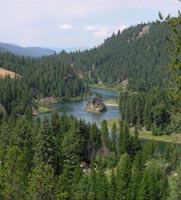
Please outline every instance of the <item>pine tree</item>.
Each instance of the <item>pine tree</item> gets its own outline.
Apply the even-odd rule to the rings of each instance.
[[[26,163],[23,159],[22,151],[16,146],[11,146],[7,148],[7,152],[3,161],[1,161],[0,166],[0,176],[1,178],[0,183],[0,187],[2,191],[2,193],[1,195],[3,200],[14,199],[23,199],[25,198],[26,180],[26,175],[25,173],[27,169],[26,168]]]
[[[14,145],[18,146],[21,150],[23,155],[24,161],[25,161],[27,165],[27,169],[26,173],[28,174],[28,173],[31,168],[33,160],[29,158],[32,158],[33,156],[33,146],[32,139],[33,141],[33,136],[32,131],[33,133],[31,119],[26,119],[26,117],[19,117],[16,121],[16,126],[13,128],[12,135],[11,139],[10,139],[12,147]]]
[[[56,193],[55,195],[57,200],[68,200],[70,199],[70,195],[71,187],[70,187],[72,183],[72,174],[70,170],[70,166],[68,165],[67,164],[64,168],[63,172],[58,178],[58,180],[56,186]]]
[[[89,149],[89,153],[94,160],[95,158],[96,154],[100,148],[101,146],[101,135],[100,131],[97,126],[96,123],[93,123],[91,126],[90,130],[90,134]]]
[[[102,162],[100,157],[98,168],[98,170],[96,174],[96,199],[105,200],[107,200],[108,196],[108,184],[107,179],[104,172],[102,165]]]
[[[138,191],[139,185],[142,178],[142,175],[144,171],[144,167],[143,156],[141,152],[138,152],[135,157],[131,170],[131,177],[130,179],[128,193],[127,191],[128,200],[136,199],[136,198]]]
[[[181,97],[180,99],[181,93],[181,77],[180,73],[181,65],[181,58],[180,54],[181,50],[181,36],[180,38],[181,32],[181,28],[180,30],[181,22],[181,14],[179,11],[178,16],[179,17],[168,19],[168,22],[171,27],[172,31],[172,35],[169,39],[170,45],[168,48],[169,51],[171,55],[171,62],[169,67],[170,67],[172,75],[171,89],[169,93],[170,93],[170,98],[172,102],[172,108],[171,112],[173,128],[173,131],[177,131],[179,133],[180,130],[181,132],[181,125],[180,127],[181,121]]]
[[[180,200],[181,198],[181,190],[180,192],[181,184],[181,164],[179,164],[178,168],[177,166],[177,171],[178,175],[176,189],[176,200]]]
[[[36,149],[34,157],[34,160],[35,164],[42,163],[51,164],[54,168],[55,166],[55,139],[53,136],[50,124],[48,119],[44,117],[42,127],[40,132],[39,132],[37,136],[35,149]]]
[[[111,176],[111,177],[108,190],[108,199],[110,200],[114,200],[116,195],[117,185],[116,181],[116,177],[113,170],[112,169]]]
[[[54,171],[51,165],[49,165],[45,163],[38,163],[33,170],[29,175],[29,179],[27,193],[27,200],[54,200],[55,198],[55,182]]]
[[[131,165],[129,156],[126,152],[125,154],[123,154],[120,158],[118,165],[117,178],[117,189],[116,198],[120,199],[118,198],[122,197],[120,198],[124,198],[126,199],[128,188],[130,180],[131,171],[130,171],[131,169]]]
[[[117,128],[115,123],[114,121],[111,131],[111,142],[110,140],[111,144],[111,151],[117,152],[117,144],[116,146],[117,138]]]
[[[94,168],[93,163],[91,163],[91,173],[89,179],[89,189],[88,198],[86,199],[91,200],[96,200],[97,196],[96,198],[96,189],[97,179],[96,172]]]
[[[81,159],[81,154],[83,147],[83,142],[81,137],[80,139],[80,134],[79,128],[75,122],[75,120],[73,120],[71,126],[69,130],[65,135],[62,142],[62,151],[64,163],[64,165],[68,165],[67,164],[73,169],[75,168],[77,164],[79,164],[82,158]]]
[[[163,171],[163,168],[162,163],[159,162],[161,161],[153,160],[149,162],[148,161],[146,169],[144,173],[139,187],[137,199],[142,200],[146,200],[151,199],[155,200],[160,199],[166,199],[168,194],[168,180],[165,171]]]
[[[54,111],[51,116],[51,128],[54,135],[57,136],[59,134],[60,130],[61,126],[60,128],[60,118],[57,112],[58,111]]]
[[[79,190],[78,186],[80,181],[82,177],[82,170],[79,164],[78,164],[75,169],[73,173],[71,188],[71,192],[72,200],[74,199],[78,199],[75,197],[75,195],[78,191]]]
[[[107,121],[105,120],[103,120],[101,124],[101,139],[102,153],[106,156],[108,155],[109,151],[110,141],[109,134],[107,126]]]
[[[61,129],[60,122],[60,118],[57,112],[53,112],[51,118],[51,128],[53,137],[51,138],[55,141],[53,141],[55,146],[54,147],[55,150],[54,155],[55,160],[54,162],[55,172],[58,176],[61,172],[63,167],[62,164],[63,161],[62,154],[61,142],[63,137],[62,134],[63,136]]]
[[[72,198],[76,200],[88,200],[90,191],[89,184],[90,184],[89,181],[89,177],[86,175],[82,176],[81,178],[77,184],[76,191],[74,193]]]

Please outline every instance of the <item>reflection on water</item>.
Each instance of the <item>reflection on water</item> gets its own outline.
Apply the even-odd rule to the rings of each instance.
[[[91,91],[91,96],[83,100],[78,102],[68,103],[62,103],[54,104],[51,106],[51,110],[57,110],[60,116],[63,112],[64,112],[68,114],[68,115],[72,115],[78,118],[79,119],[83,119],[87,122],[93,123],[94,122],[98,123],[100,121],[104,119],[108,120],[108,119],[121,117],[120,116],[119,108],[115,106],[107,106],[108,109],[109,110],[103,113],[96,113],[88,112],[84,111],[84,107],[85,108],[88,101],[93,98],[96,94],[97,93],[101,94],[103,98],[103,100],[107,100],[115,98],[118,98],[118,93],[111,90],[100,89],[96,88],[92,88]],[[44,116],[48,116],[51,114],[49,113],[45,113],[38,115],[42,118]]]

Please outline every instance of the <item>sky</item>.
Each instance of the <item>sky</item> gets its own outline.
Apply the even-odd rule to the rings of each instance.
[[[115,34],[119,30],[121,31],[125,28],[143,22],[151,22],[157,20],[159,11],[166,16],[170,13],[172,16],[176,16],[181,7],[181,3],[177,0],[0,0],[0,42],[16,44],[23,46],[57,47],[59,48],[82,47],[93,47],[103,43],[106,38],[111,36],[114,31]]]

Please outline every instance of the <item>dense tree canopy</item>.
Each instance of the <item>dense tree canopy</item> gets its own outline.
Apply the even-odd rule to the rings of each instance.
[[[171,149],[167,148],[167,153],[163,155],[158,147],[155,143],[145,143],[145,145],[140,144],[136,137],[129,134],[127,123],[122,123],[118,126],[113,128],[111,134],[118,134],[119,142],[113,147],[106,142],[111,142],[111,136],[107,135],[107,121],[103,122],[101,130],[98,129],[95,124],[86,123],[71,116],[62,115],[60,118],[55,112],[50,119],[45,118],[43,121],[29,119],[22,116],[18,119],[14,118],[14,124],[7,119],[3,119],[0,124],[0,134],[1,138],[0,145],[0,195],[1,199],[13,199],[17,200],[21,199],[25,200],[34,199],[71,199],[87,199],[100,200],[105,199],[116,200],[124,197],[126,199],[165,199],[168,194],[168,174],[171,173],[166,170],[168,165],[173,169],[176,169],[179,163],[179,154],[176,144]],[[84,168],[80,167],[81,160],[91,164]],[[60,130],[56,129],[53,120],[55,116],[57,121],[60,126]],[[175,160],[171,159],[170,154],[175,155]],[[113,162],[112,155],[116,155]],[[65,128],[61,129],[62,124]],[[8,129],[8,136],[6,133]]]
[[[180,183],[180,145],[173,143],[167,145],[164,150],[154,141],[144,141],[140,142],[138,129],[144,127],[148,130],[152,130],[154,135],[169,134],[178,123],[180,114],[180,17],[170,21],[174,33],[173,37],[174,41],[169,49],[172,53],[171,60],[171,66],[173,73],[172,79],[167,75],[162,78],[162,73],[166,64],[170,59],[165,48],[167,42],[166,37],[170,34],[171,30],[166,22],[160,23],[140,24],[113,35],[100,46],[89,51],[70,53],[61,52],[60,54],[37,59],[25,57],[19,57],[7,52],[0,53],[0,66],[20,74],[13,79],[8,76],[0,79],[0,199],[7,200],[11,199],[18,200],[42,199],[69,200],[115,200],[126,199],[131,200],[152,199],[158,200],[175,198],[180,199],[179,187]],[[69,98],[79,96],[87,91],[87,83],[102,81],[108,83],[120,83],[127,78],[129,84],[126,91],[120,95],[120,108],[122,115],[122,119],[109,130],[106,119],[102,121],[101,128],[95,123],[91,124],[64,113],[60,116],[57,112],[52,113],[52,117],[41,119],[32,116],[32,107],[36,107],[36,99],[43,97]],[[168,93],[168,80],[172,80],[171,101]],[[130,134],[130,126],[135,126],[134,135]],[[173,122],[173,113],[177,117]],[[174,170],[177,176],[171,176]]]
[[[166,39],[170,34],[171,31],[170,28],[166,22],[161,23],[157,22],[146,24],[141,24],[127,28],[120,33],[120,31],[116,34],[114,34],[109,38],[105,40],[103,44],[95,48],[88,51],[72,53],[68,54],[63,52],[57,55],[57,59],[62,60],[69,65],[71,64],[79,73],[83,74],[84,78],[94,83],[98,83],[98,81],[102,81],[104,83],[120,83],[124,80],[128,79],[131,89],[135,91],[146,91],[154,86],[163,86],[166,82],[167,84],[168,76],[163,79],[163,75],[166,65],[170,59],[169,58],[169,54],[166,50],[166,44],[168,43]]]

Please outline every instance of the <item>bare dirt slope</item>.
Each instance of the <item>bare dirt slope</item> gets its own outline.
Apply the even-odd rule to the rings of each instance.
[[[7,75],[11,76],[9,77],[13,79],[15,76],[19,76],[19,75],[13,72],[0,67],[0,78],[3,78]]]

